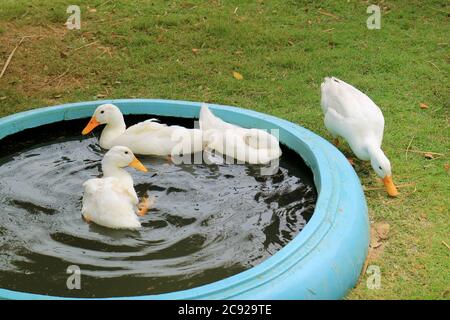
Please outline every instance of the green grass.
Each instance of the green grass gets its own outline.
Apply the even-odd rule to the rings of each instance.
[[[449,175],[444,166],[449,163],[449,104],[450,100],[449,7],[447,1],[378,1],[382,7],[382,26],[380,30],[367,30],[366,25],[368,1],[244,1],[240,0],[182,1],[108,1],[103,0],[77,1],[82,11],[82,30],[69,32],[65,27],[67,1],[28,1],[2,0],[0,4],[0,61],[1,67],[21,36],[33,36],[22,43],[0,83],[0,116],[47,105],[94,99],[99,93],[111,98],[142,97],[204,101],[244,107],[271,114],[299,124],[329,139],[323,124],[320,106],[320,84],[324,76],[333,75],[353,84],[369,95],[383,110],[386,120],[385,136],[383,146],[392,163],[395,181],[403,187],[398,198],[390,200],[382,190],[366,191],[371,221],[389,223],[391,230],[388,239],[383,242],[383,251],[369,263],[381,266],[382,286],[380,290],[369,290],[366,285],[367,275],[363,275],[359,285],[348,295],[349,299],[450,299],[450,251],[442,242],[450,243],[449,209],[450,201]],[[368,164],[357,163],[356,169],[364,186],[372,188],[380,185]],[[412,150],[433,151],[444,155],[431,160],[418,153],[404,153],[409,143]],[[245,76],[241,82],[233,78],[233,70]],[[339,18],[319,13],[321,8]],[[419,103],[426,103],[430,109],[419,109]],[[344,145],[341,149],[350,156],[349,148]],[[88,5],[98,11],[89,12]],[[195,55],[192,48],[200,49]]]

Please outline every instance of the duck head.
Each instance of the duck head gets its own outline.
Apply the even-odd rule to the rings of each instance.
[[[390,196],[394,197],[398,195],[399,193],[392,179],[391,166],[390,162],[381,149],[380,148],[375,151],[370,153],[372,159],[370,159],[372,167],[376,173],[382,180],[385,186],[387,192]]]
[[[100,125],[104,124],[113,126],[116,125],[121,126],[124,122],[123,115],[118,107],[112,104],[105,104],[98,106],[89,122],[82,132],[83,136],[89,133],[93,130]]]
[[[124,168],[129,166],[134,168],[140,171],[148,172],[148,169],[138,160],[130,149],[126,147],[120,146],[115,146],[108,151],[105,155],[103,161],[104,165],[106,163],[111,166],[119,168]]]

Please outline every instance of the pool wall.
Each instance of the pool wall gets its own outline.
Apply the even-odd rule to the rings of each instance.
[[[271,257],[253,268],[228,278],[192,289],[162,294],[119,298],[113,299],[341,299],[354,287],[357,282],[366,258],[369,244],[369,225],[366,202],[359,179],[347,160],[338,149],[321,137],[302,127],[287,121],[268,115],[240,108],[210,104],[209,106],[214,113],[225,121],[246,127],[266,129],[279,129],[281,142],[300,154],[312,171],[319,195],[313,216],[301,232],[287,245]],[[26,129],[60,121],[91,117],[96,107],[104,103],[113,103],[119,107],[124,114],[146,114],[190,118],[198,118],[201,104],[197,102],[148,99],[123,99],[76,103],[37,109],[16,114],[0,119],[0,139]],[[0,299],[65,299],[67,298],[26,293],[0,289]]]

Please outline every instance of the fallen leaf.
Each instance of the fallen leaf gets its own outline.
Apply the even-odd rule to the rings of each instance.
[[[443,165],[445,166],[444,167],[447,172],[450,168],[450,165],[447,163]]]
[[[370,248],[374,248],[379,247],[379,246],[381,243],[378,235],[373,226],[372,226],[370,230]]]
[[[421,109],[427,109],[430,107],[428,105],[424,103],[420,103],[419,105]]]
[[[53,98],[57,99],[62,97],[62,94],[55,94],[57,95],[53,95]]]
[[[387,223],[385,222],[381,222],[374,225],[376,231],[380,239],[384,240],[388,238],[390,227],[391,226]]]
[[[383,254],[384,250],[384,245],[373,225],[372,225],[370,229],[370,243],[369,250],[366,262],[370,262],[376,260]]]
[[[424,153],[424,157],[427,159],[434,159],[434,157],[432,153]]]
[[[243,77],[240,73],[233,71],[233,77],[238,80],[243,80]]]
[[[4,100],[8,97],[4,96],[1,96],[3,97],[0,97],[0,101],[3,100]]]
[[[88,11],[92,13],[96,13],[97,11],[97,9],[93,8],[89,8]]]
[[[197,54],[199,51],[200,50],[196,48],[192,48],[192,52],[195,54]]]

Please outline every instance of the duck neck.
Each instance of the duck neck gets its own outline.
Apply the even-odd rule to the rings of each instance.
[[[126,127],[124,119],[122,115],[118,115],[114,120],[107,124],[103,130],[103,131],[100,138],[100,146],[105,149],[109,149],[113,147],[114,145],[114,140],[120,136],[126,131]]]
[[[131,176],[127,171],[122,168],[121,168],[116,165],[107,157],[105,157],[102,162],[102,166],[103,176],[106,177],[113,177],[119,179],[119,180],[124,186],[133,188],[133,180]]]
[[[370,158],[371,165],[380,178],[384,178],[386,175],[390,176],[391,174],[390,163],[380,146],[372,146],[368,148],[368,151]]]
[[[379,146],[375,144],[370,144],[367,146],[367,150],[370,157],[370,159],[378,159],[383,156],[384,156],[384,152],[382,151],[381,146]]]

